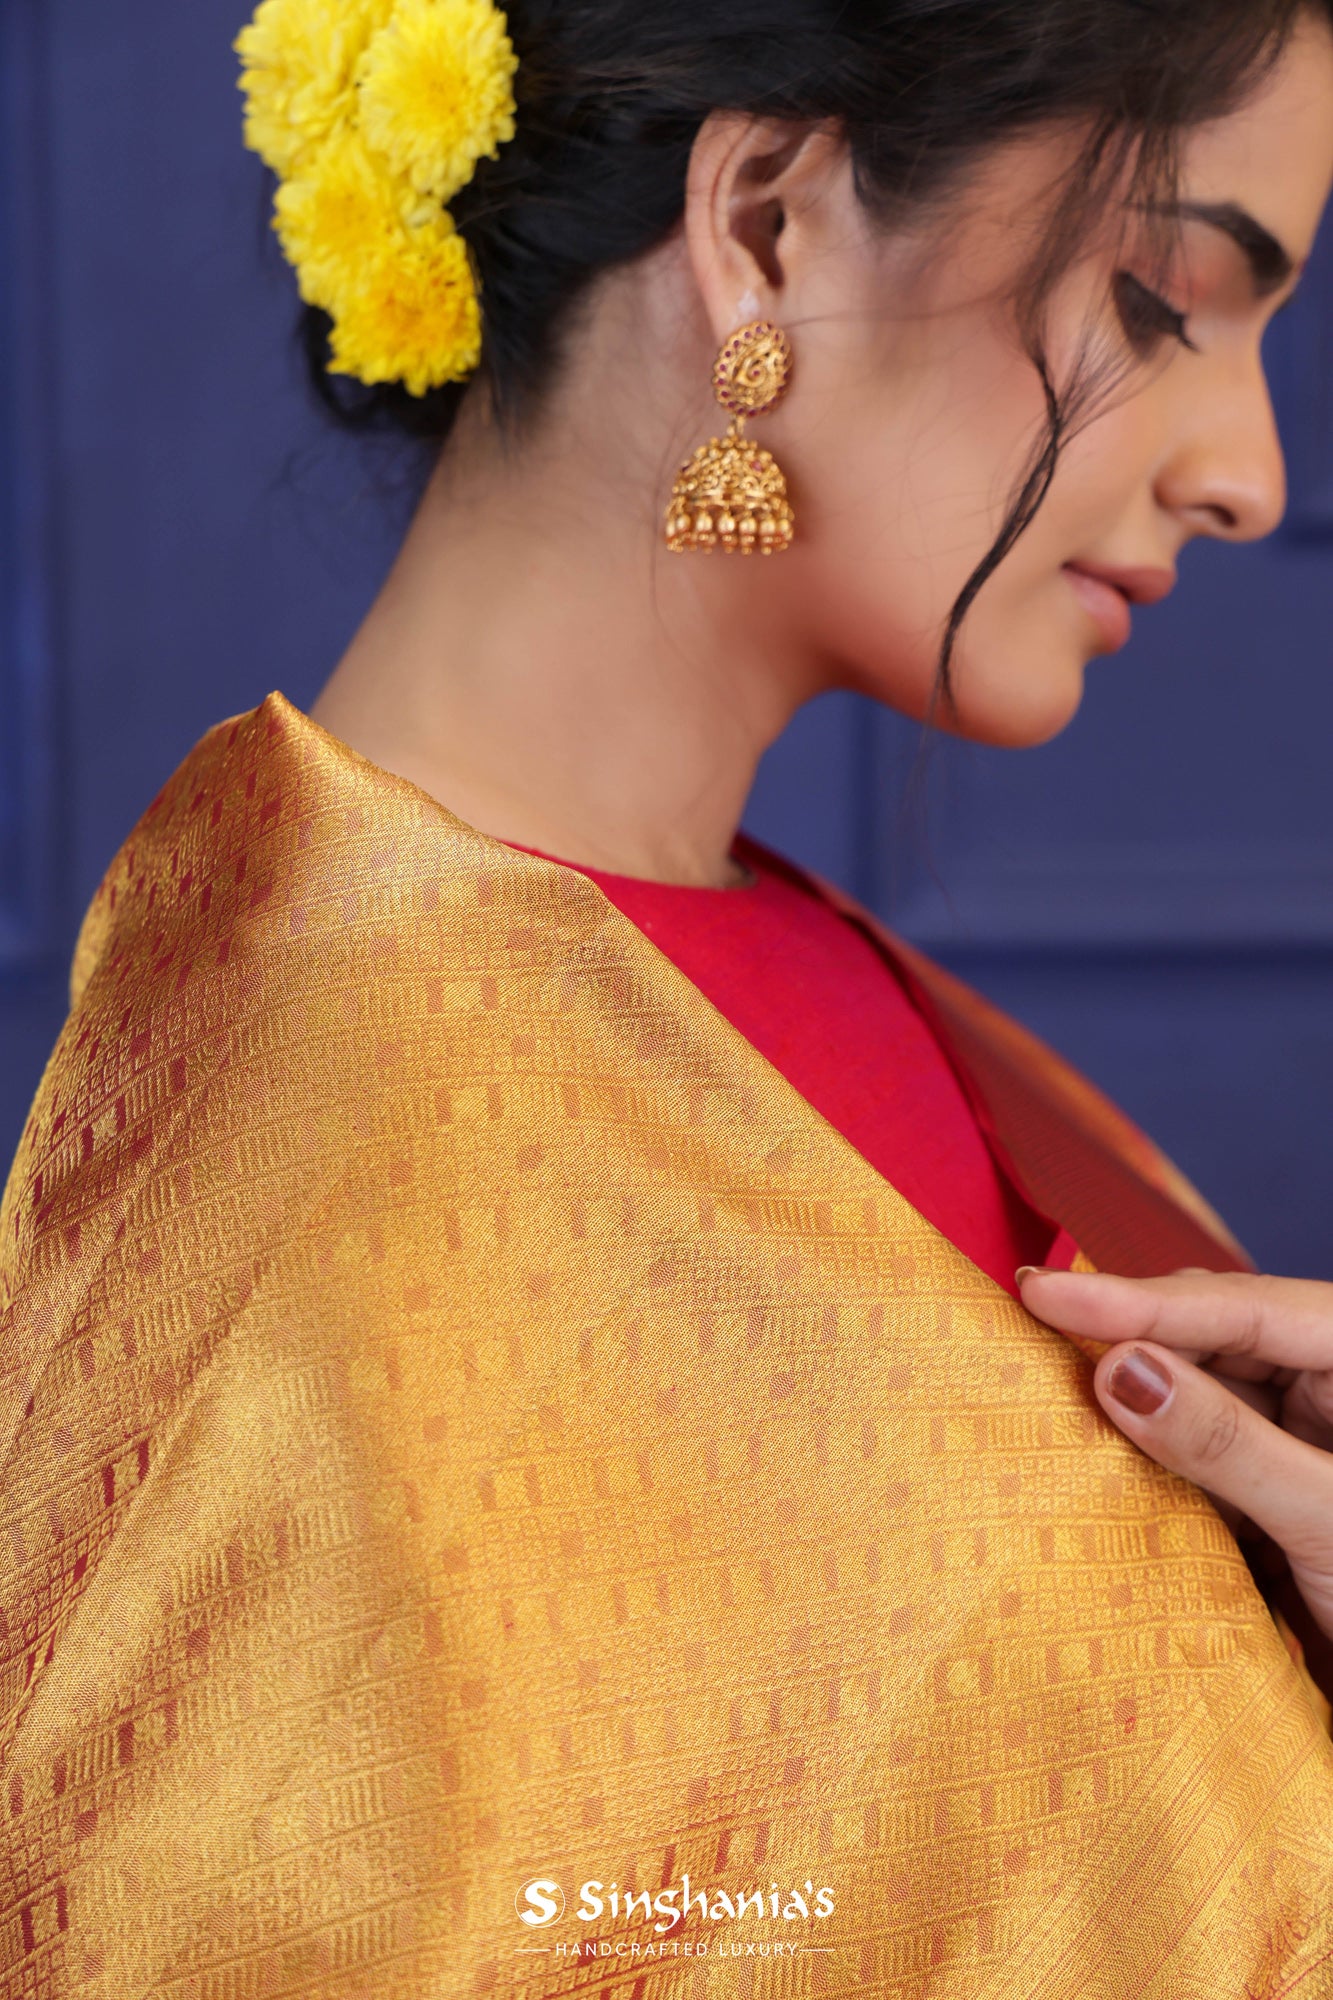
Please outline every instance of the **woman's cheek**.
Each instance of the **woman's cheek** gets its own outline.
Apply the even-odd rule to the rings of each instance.
[[[988,417],[989,430],[936,421],[925,444],[917,426],[921,411],[871,403],[859,422],[829,421],[809,453],[796,494],[813,563],[804,580],[821,644],[828,644],[854,685],[915,720],[926,718],[936,684],[943,638],[956,600],[993,546],[1023,462],[1011,414]],[[1046,742],[1070,724],[1084,696],[1084,671],[1097,643],[1062,573],[1063,563],[1079,553],[1095,554],[1112,540],[1127,497],[1124,468],[1132,455],[1122,435],[1105,436],[1106,450],[1075,442],[1039,517],[979,595],[959,635],[952,668],[957,732],[987,744],[1020,747]]]

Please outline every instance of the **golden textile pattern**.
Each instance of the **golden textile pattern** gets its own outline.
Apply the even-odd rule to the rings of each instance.
[[[6,1999],[538,2000],[588,1992],[632,2000],[775,2000],[822,1994],[917,2000],[1272,2000],[1333,1994],[1333,1752],[1230,1537],[1205,1499],[1136,1455],[1092,1405],[1084,1364],[909,1207],[583,878],[485,840],[273,698],[194,751],[115,863],[84,932],[73,1015],[42,1087],[0,1215],[0,1756],[0,1994]],[[715,1889],[831,1884],[837,1912],[787,1958],[721,1955],[741,1927],[689,1919],[708,1957],[571,1959],[554,1948],[590,1931],[574,1917],[525,1933],[514,1895],[532,1877],[658,1887],[689,1875]],[[593,1935],[651,1944],[643,1922]]]

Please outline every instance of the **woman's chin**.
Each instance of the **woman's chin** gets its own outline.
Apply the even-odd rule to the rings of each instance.
[[[1083,656],[1062,655],[1038,664],[1029,656],[1006,671],[992,660],[983,672],[979,660],[970,671],[968,659],[960,653],[951,673],[956,705],[954,717],[947,725],[949,732],[972,742],[998,748],[1027,749],[1039,747],[1059,736],[1075,718],[1084,698],[1086,661]]]
[[[990,747],[1014,749],[1036,748],[1059,736],[1075,718],[1083,702],[1089,657],[1086,646],[1046,630],[1027,644],[1010,630],[990,640],[978,619],[976,627],[965,627],[950,666],[951,703],[936,699],[938,657],[906,642],[900,654],[859,663],[840,682],[918,722],[929,722],[941,732]]]

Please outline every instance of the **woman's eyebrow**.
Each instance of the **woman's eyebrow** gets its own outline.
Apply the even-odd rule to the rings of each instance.
[[[1268,297],[1288,284],[1301,267],[1281,242],[1248,211],[1236,203],[1187,202],[1179,204],[1176,212],[1184,219],[1199,221],[1224,233],[1240,248],[1250,266],[1258,297]]]

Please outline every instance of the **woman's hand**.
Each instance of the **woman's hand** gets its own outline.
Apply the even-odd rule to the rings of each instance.
[[[1146,1454],[1246,1516],[1285,1551],[1300,1591],[1320,1629],[1333,1640],[1333,1284],[1191,1270],[1151,1281],[1030,1269],[1019,1274],[1023,1302],[1036,1317],[1078,1340],[1108,1344],[1093,1381],[1105,1414]]]

